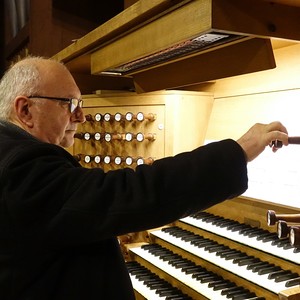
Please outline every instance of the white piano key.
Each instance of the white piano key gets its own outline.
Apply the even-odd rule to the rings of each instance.
[[[152,290],[145,285],[144,285],[142,281],[139,281],[136,277],[136,276],[129,274],[130,276],[133,287],[136,291],[147,299],[150,300],[161,300],[166,298],[167,297],[163,297],[163,298],[159,296],[155,293],[155,290]]]
[[[161,285],[168,285],[171,290],[172,285],[149,270],[143,266],[136,262],[132,262],[135,264],[131,266],[131,262],[127,263],[129,274],[133,287],[137,292],[148,300],[163,300],[167,299],[167,296],[161,296],[156,292],[163,287],[157,287],[152,286],[152,288],[148,287],[147,284],[151,279],[152,284]],[[176,296],[180,296],[183,299],[187,299],[191,300],[191,298],[187,295],[178,290],[178,294],[176,291]],[[149,278],[141,278],[142,274]]]
[[[202,221],[201,219],[197,219],[191,216],[180,219],[181,221],[207,231],[214,233],[218,235],[235,241],[257,249],[266,252],[284,259],[289,260],[295,263],[300,264],[300,257],[299,253],[294,253],[293,249],[284,249],[281,247],[273,246],[271,241],[267,242],[263,242],[255,238],[257,237],[249,237],[241,234],[237,231],[231,231],[216,225],[212,224],[209,222]]]
[[[189,242],[186,242],[179,238],[173,236],[161,230],[151,231],[151,234],[158,237],[187,251],[224,269],[241,277],[265,288],[272,292],[277,294],[286,288],[285,284],[288,280],[281,282],[277,282],[273,279],[268,279],[268,274],[262,275],[258,275],[257,273],[247,269],[247,265],[243,266],[239,266],[238,264],[234,264],[231,260],[226,260],[226,259],[204,250],[204,248],[200,248],[193,245]]]

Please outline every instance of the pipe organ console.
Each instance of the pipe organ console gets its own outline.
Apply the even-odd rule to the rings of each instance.
[[[216,300],[229,299],[270,300],[274,299],[293,300],[300,299],[300,209],[294,209],[241,196],[235,199],[229,200],[160,228],[152,229],[146,232],[132,233],[118,237],[135,291],[137,300],[153,299],[211,299]],[[139,95],[86,96],[84,110],[87,121],[79,127],[74,146],[70,151],[82,165],[89,168],[100,167],[107,171],[112,169],[128,167],[132,168],[141,163],[151,164],[155,159],[191,149],[204,143],[206,124],[212,104],[212,97],[207,94],[192,92],[176,93],[166,92],[147,95]],[[186,136],[186,132],[199,132],[199,138]],[[195,116],[191,122],[191,116]]]

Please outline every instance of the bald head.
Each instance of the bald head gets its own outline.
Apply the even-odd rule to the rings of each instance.
[[[28,57],[13,65],[9,68],[2,78],[0,82],[0,119],[9,120],[13,107],[13,102],[16,97],[20,95],[28,96],[34,94],[39,93],[48,77],[52,80],[54,80],[52,72],[53,68],[60,68],[64,69],[66,73],[69,73],[63,64],[53,60],[47,59],[40,57]]]
[[[71,74],[64,65],[56,61],[39,57],[29,57],[20,61],[11,67],[4,75],[0,83],[0,119],[9,121],[21,127],[36,137],[43,141],[69,147],[73,142],[73,136],[76,130],[77,123],[85,121],[81,108],[77,108],[75,112],[70,111],[71,102],[58,100],[61,98],[69,99],[73,98],[80,99],[82,95]]]

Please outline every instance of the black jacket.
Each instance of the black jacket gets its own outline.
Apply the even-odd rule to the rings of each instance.
[[[130,300],[134,298],[130,281],[116,237],[125,233],[140,231],[160,226],[229,198],[235,197],[247,189],[247,172],[244,154],[239,145],[233,140],[226,140],[208,145],[187,153],[155,161],[152,166],[142,165],[133,170],[128,168],[105,173],[100,169],[84,169],[64,148],[39,141],[20,128],[10,123],[0,122],[0,300],[7,300]]]

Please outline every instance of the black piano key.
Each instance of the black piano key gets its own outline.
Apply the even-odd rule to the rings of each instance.
[[[162,284],[159,279],[155,278],[157,279],[152,278],[154,279],[149,279],[144,281],[145,285],[150,288],[157,285],[162,285]]]
[[[289,274],[290,274],[290,271],[286,270],[280,270],[282,271],[277,271],[273,272],[268,275],[268,279],[273,279],[280,275]]]
[[[186,236],[182,237],[181,239],[187,242],[195,240],[199,239],[198,238],[198,236],[197,236],[193,234],[194,235]]]
[[[264,243],[271,242],[272,247],[274,244],[275,246],[278,241],[279,243],[279,239],[277,235],[275,236],[269,236],[263,239],[262,242]]]
[[[168,300],[193,300],[192,298],[186,295],[168,295],[170,296],[166,296],[165,299]]]
[[[281,239],[277,238],[279,239],[275,240],[271,243],[273,246],[282,247],[285,245],[290,243],[288,238],[284,239]]]
[[[299,277],[299,274],[295,273],[293,273],[291,272],[290,274],[280,275],[276,277],[275,278],[275,282],[281,282],[286,280],[293,279]]]
[[[175,231],[173,232],[169,232],[170,235],[171,233],[171,235],[176,237],[179,238],[187,235],[185,231],[180,232],[182,231]]]
[[[221,295],[226,295],[227,298],[227,295],[231,295],[233,293],[237,291],[239,291],[243,289],[244,288],[239,286],[236,286],[232,287],[226,288],[221,291]]]
[[[141,275],[137,275],[136,278],[140,281],[144,281],[151,278],[153,276],[150,274],[145,274]]]
[[[217,217],[213,215],[211,215],[201,218],[202,221],[205,222],[209,223],[216,219]]]
[[[181,238],[182,239],[191,237],[195,237],[195,234],[192,232],[188,231],[184,231],[183,231],[181,236],[181,234],[179,235]]]
[[[159,256],[161,260],[162,259],[164,261],[168,261],[176,258],[178,256],[175,254],[167,254],[165,255],[161,255]]]
[[[224,224],[230,225],[229,224],[231,223],[230,220],[226,219],[222,217],[221,217],[217,219],[213,221],[212,220],[212,225],[218,226],[219,227]]]
[[[202,271],[196,272],[192,274],[192,278],[198,279],[196,278],[200,276],[200,278],[202,274],[202,276],[206,274],[207,274],[207,269],[206,271]]]
[[[180,293],[178,289],[174,287],[170,284],[165,288],[163,288],[159,290],[157,294],[159,294],[161,296],[165,296],[170,295],[168,296],[174,295],[178,295]]]
[[[225,219],[223,217],[215,216],[214,218],[208,219],[210,218],[206,219],[206,222],[213,224],[215,224],[215,222],[222,221]]]
[[[253,230],[246,231],[248,232],[245,234],[244,235],[250,238],[255,238],[259,236],[262,232],[262,230],[258,228],[253,228]]]
[[[182,262],[182,260],[181,259],[177,260],[176,259],[174,260],[167,261],[169,262],[167,263],[176,268],[179,268],[178,265],[179,267]]]
[[[231,226],[231,225],[227,227],[228,229],[229,230],[234,232],[239,231],[244,228],[244,226],[246,225],[240,223],[236,224]]]
[[[235,253],[228,253],[228,254],[224,256],[225,260],[232,260],[238,258],[246,257],[247,255],[244,253],[238,252],[238,251]]]
[[[210,252],[210,253],[217,252],[219,250],[225,250],[226,248],[225,246],[218,244],[214,245],[208,245],[204,247],[204,250]]]
[[[177,269],[181,269],[181,268],[189,265],[189,262],[183,261],[182,262],[178,262],[174,264],[174,267]]]
[[[172,227],[168,227],[160,229],[164,232],[166,232],[170,234],[171,235],[173,235],[177,233],[183,233],[183,232],[179,227],[175,226]]]
[[[248,235],[248,237],[252,238],[256,237],[255,238],[262,236],[261,235],[269,233],[269,231],[259,228],[256,228],[256,231],[250,232]]]
[[[267,235],[266,235],[261,239],[258,237],[255,239],[260,240],[264,243],[266,243],[272,241],[272,242],[274,241],[278,241],[279,239],[276,233],[271,233]]]
[[[156,256],[158,256],[166,254],[166,251],[157,249],[149,249],[148,251]]]
[[[235,258],[244,257],[244,254],[239,251],[235,249],[230,249],[232,250],[231,252],[227,252],[220,254],[220,258],[221,257],[227,260],[230,260]]]
[[[255,267],[265,265],[266,263],[267,262],[260,261],[259,262],[248,264],[246,268],[249,270],[251,270]]]
[[[131,272],[131,274],[136,275],[140,274],[144,274],[148,272],[147,271],[143,269],[133,269]]]
[[[234,295],[232,298],[232,300],[240,300],[249,299],[256,296],[256,294],[252,292],[248,291],[243,292],[245,293],[241,293],[237,295]]]
[[[224,222],[220,224],[219,225],[220,228],[225,228],[229,229],[230,227],[238,224],[238,223],[237,221],[229,220],[227,221],[229,222]]]
[[[230,248],[225,246],[225,248],[216,252],[216,256],[226,255],[224,254],[228,253],[232,253],[233,249]]]
[[[185,259],[179,255],[177,255],[177,256],[169,260],[168,263],[173,265],[174,264],[184,261],[185,261]]]
[[[207,283],[215,281],[220,279],[220,277],[218,277],[215,273],[214,275],[208,276],[200,279],[200,282],[203,283]]]
[[[214,274],[216,275],[216,278],[212,281],[208,282],[208,287],[214,289],[214,288],[219,286],[223,284],[223,287],[227,282],[227,284],[230,283],[230,280],[224,279],[225,278],[218,274]]]
[[[169,257],[173,255],[175,253],[170,252],[172,251],[167,251],[163,249],[161,250],[152,250],[154,251],[150,250],[149,252],[156,256],[161,257]]]
[[[232,220],[232,223],[227,225],[227,229],[230,230],[232,230],[230,229],[236,226],[243,225],[239,222],[234,220]]]
[[[130,270],[134,270],[141,269],[141,265],[135,261],[130,261],[126,263],[127,269]]]
[[[199,248],[203,248],[210,245],[216,245],[216,242],[207,240],[202,240],[204,241],[197,240],[199,241],[194,241],[190,243]]]
[[[213,222],[214,225],[220,225],[225,223],[227,224],[231,224],[232,222],[233,221],[227,218],[221,217],[218,217],[220,218],[214,221]]]
[[[253,259],[245,259],[238,262],[238,266],[246,266],[260,262],[260,259],[256,258],[251,258]]]
[[[196,265],[195,266],[185,267],[182,268],[182,271],[187,274],[192,274],[198,271],[202,271],[205,270],[201,267]]]
[[[195,278],[202,284],[211,282],[216,278],[216,274],[210,275],[208,274],[207,276],[203,275],[205,276],[198,276],[198,278]]]
[[[299,253],[300,252],[300,248],[296,247],[293,251],[295,253]]]
[[[161,259],[165,261],[170,260],[173,258],[176,258],[176,254],[172,253],[160,253],[158,254],[152,253],[157,256]]]
[[[153,244],[145,244],[141,246],[142,249],[146,249],[153,248]]]
[[[232,282],[226,282],[222,283],[214,285],[213,290],[217,291],[219,290],[223,290],[223,289],[232,287],[236,286],[236,284]]]
[[[195,275],[194,273],[192,277],[199,281],[202,279],[203,279],[212,275],[214,273],[207,271],[202,273],[200,272],[196,274]]]
[[[152,290],[157,290],[157,289],[165,287],[165,282],[155,282],[157,283],[153,283],[147,286]]]
[[[158,293],[161,297],[171,296],[174,295],[172,296],[178,295],[178,290],[175,290],[173,287],[173,289],[161,291],[162,292]]]
[[[242,287],[237,287],[237,288],[227,293],[226,296],[228,298],[233,298],[235,296],[241,295],[245,295],[245,293],[249,293],[249,290],[246,289]]]
[[[289,243],[290,244],[285,244],[283,247],[284,250],[293,249],[294,247]]]
[[[221,251],[217,252],[217,256],[218,255],[222,258],[223,258],[231,254],[235,254],[236,252],[236,250],[234,249],[227,249],[229,250]]]
[[[205,217],[205,216],[209,216],[210,214],[206,212],[198,212],[198,213],[191,215],[196,219],[201,219]]]
[[[258,271],[258,275],[263,275],[278,271],[283,270],[278,266],[272,266],[264,268],[263,268]]]
[[[255,231],[256,233],[257,229],[252,227],[253,226],[245,225],[245,227],[240,230],[239,229],[239,233],[246,236],[247,234],[248,236],[248,233]]]
[[[255,266],[252,268],[252,272],[256,273],[257,272],[266,268],[273,267],[276,265],[272,264],[267,263],[269,262],[264,262],[261,264],[259,264]]]
[[[164,292],[167,291],[171,290],[170,289],[170,287],[171,286],[167,285],[163,287],[160,287],[154,292],[159,295]]]
[[[181,295],[174,295],[176,296],[172,295],[174,296],[168,296],[164,299],[169,300],[194,300],[190,297],[185,295],[179,296]]]
[[[234,264],[238,264],[239,266],[246,265],[252,262],[258,262],[259,260],[260,259],[253,257],[255,256],[248,256],[248,255],[244,257],[239,257],[234,259],[233,262]]]
[[[219,253],[220,255],[220,252],[228,250],[228,247],[223,245],[219,245],[221,246],[212,247],[214,246],[208,248],[207,251],[210,253],[217,253],[215,254]]]
[[[293,279],[288,280],[285,284],[286,287],[294,287],[292,286],[300,285],[300,277],[296,277]]]
[[[223,277],[219,276],[218,275],[219,279],[214,279],[216,280],[211,281],[208,283],[208,287],[212,288],[217,285],[219,284],[223,284],[225,283],[225,279]]]

